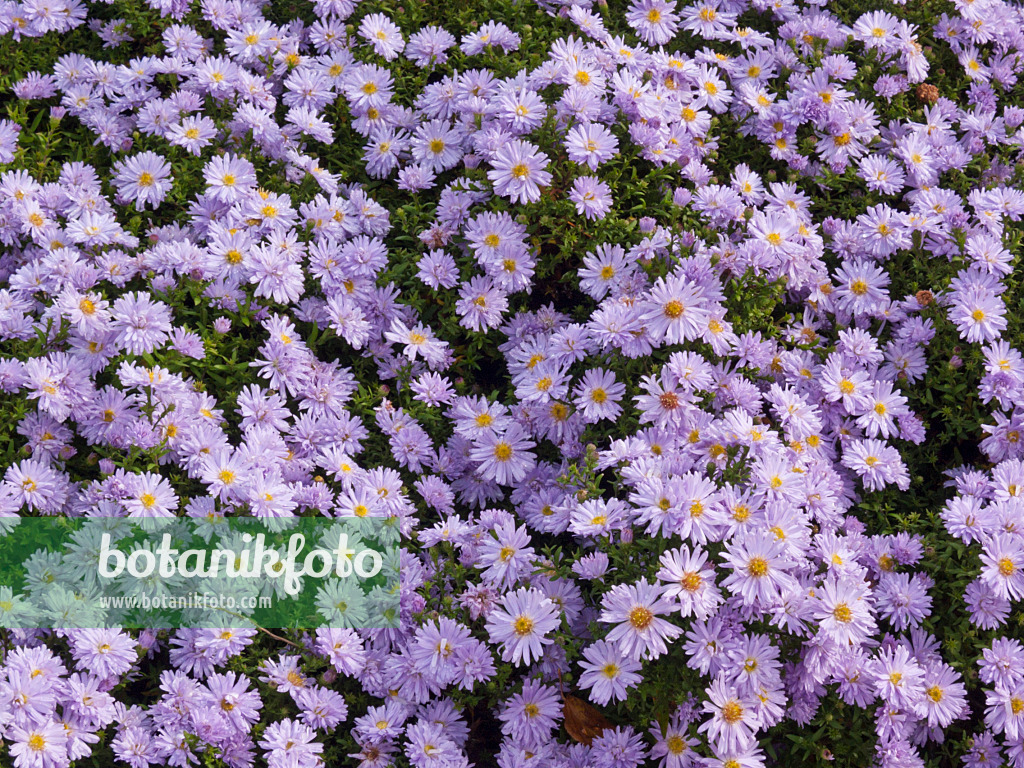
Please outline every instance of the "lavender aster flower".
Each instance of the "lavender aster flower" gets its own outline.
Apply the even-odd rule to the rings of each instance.
[[[488,173],[488,178],[492,181],[496,193],[513,201],[521,203],[535,202],[540,199],[540,187],[550,185],[552,175],[544,169],[548,166],[548,157],[531,144],[517,139],[502,146],[495,154],[491,161],[492,168]]]
[[[568,197],[576,206],[577,213],[584,216],[589,220],[602,219],[611,208],[612,203],[611,190],[606,183],[592,176],[586,176],[575,179]]]
[[[514,592],[507,593],[501,602],[501,607],[491,611],[487,618],[487,628],[491,641],[502,644],[502,659],[515,665],[530,664],[532,660],[540,658],[544,646],[554,642],[544,635],[556,628],[560,622],[558,608],[537,589],[520,588]]]
[[[115,176],[114,181],[120,197],[127,202],[134,201],[136,210],[140,211],[150,205],[156,209],[172,188],[171,167],[164,159],[152,152],[143,153],[115,163],[114,168]]]

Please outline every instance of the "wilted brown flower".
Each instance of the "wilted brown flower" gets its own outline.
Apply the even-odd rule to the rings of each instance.
[[[928,104],[933,104],[937,102],[940,94],[938,88],[932,84],[923,83],[918,85],[915,91],[917,98],[921,101]]]

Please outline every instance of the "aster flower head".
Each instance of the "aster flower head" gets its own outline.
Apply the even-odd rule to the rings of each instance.
[[[580,686],[589,690],[589,697],[595,704],[604,705],[611,700],[621,701],[627,698],[629,688],[636,686],[642,679],[640,672],[642,664],[622,654],[617,644],[602,639],[584,648],[584,659],[579,662],[583,672],[580,678]]]
[[[635,30],[642,41],[650,45],[663,45],[669,42],[675,34],[678,28],[679,17],[676,13],[676,3],[665,0],[634,0],[626,14],[627,23]]]
[[[860,644],[873,634],[876,628],[870,596],[870,590],[866,582],[851,574],[850,576],[831,576],[825,581],[817,595],[818,604],[815,614],[820,632],[841,645]]]
[[[173,184],[170,164],[158,155],[148,151],[114,163],[114,181],[120,197],[127,202],[134,201],[136,210],[141,211],[147,207],[157,208],[166,197]]]
[[[666,583],[665,595],[676,598],[679,603],[679,612],[684,617],[694,615],[701,619],[707,619],[722,601],[722,596],[715,583],[715,570],[703,549],[698,546],[694,547],[692,553],[688,546],[684,545],[676,549],[667,551],[661,555],[657,578]]]
[[[745,604],[752,605],[756,603],[769,604],[779,600],[788,592],[796,588],[796,582],[788,572],[789,564],[785,556],[786,544],[773,533],[768,531],[752,531],[729,544],[724,557],[732,571],[722,582],[722,586],[739,596]]]
[[[229,153],[221,156],[216,156],[209,161],[204,169],[204,178],[207,184],[208,194],[215,199],[229,204],[241,200],[256,184],[255,167],[246,159]]]
[[[940,662],[934,662],[926,666],[924,676],[925,696],[917,711],[926,718],[929,727],[945,728],[954,721],[964,716],[967,712],[966,691],[959,674],[947,664]]]
[[[755,713],[754,701],[739,694],[735,687],[727,683],[722,675],[718,675],[708,690],[708,700],[704,704],[704,711],[711,715],[697,730],[702,733],[706,732],[710,741],[721,751],[731,751],[745,748],[753,742],[758,723]]]
[[[419,67],[428,67],[432,65],[443,65],[448,59],[447,51],[456,44],[456,38],[441,27],[429,26],[411,34],[404,53]]]
[[[268,726],[259,744],[266,752],[267,763],[270,768],[315,768],[322,760],[319,755],[323,752],[323,744],[315,740],[316,732],[307,725],[291,719],[284,719]]]
[[[561,713],[561,700],[557,689],[534,680],[527,680],[523,685],[522,691],[512,696],[499,714],[499,718],[502,722],[502,732],[523,743],[539,747],[549,739]]]
[[[546,169],[548,162],[547,155],[528,142],[516,139],[502,146],[495,154],[490,162],[492,168],[488,172],[488,177],[493,184],[495,193],[514,202],[523,203],[535,202],[540,199],[540,187],[550,185],[552,177]]]
[[[81,666],[102,678],[110,678],[127,672],[138,659],[136,642],[122,631],[114,629],[86,629],[76,631],[72,637],[71,644],[73,657]]]
[[[663,340],[670,344],[677,344],[699,338],[707,327],[708,317],[704,292],[701,287],[684,276],[671,275],[667,278],[659,278],[651,290],[647,304],[649,308],[642,317],[654,339]]]
[[[558,609],[553,602],[536,589],[522,587],[513,592],[506,593],[500,604],[488,614],[486,626],[492,642],[500,643],[502,659],[517,666],[528,664],[541,657],[544,645],[550,645],[553,641],[545,635],[558,627],[560,622]]]
[[[599,123],[585,123],[574,126],[568,133],[565,142],[569,157],[572,161],[588,167],[591,171],[595,171],[599,165],[613,156],[618,148],[618,142],[615,136],[604,126]]]
[[[384,14],[375,12],[364,17],[359,28],[359,34],[372,45],[376,53],[388,61],[393,61],[405,49],[405,41],[399,28],[393,21]]]
[[[504,434],[486,433],[478,438],[478,442],[470,453],[470,459],[479,463],[479,471],[485,476],[504,486],[520,481],[535,464],[536,460],[531,450],[536,444],[518,424],[512,423]]]
[[[615,586],[603,597],[600,621],[616,625],[606,637],[608,642],[617,644],[623,654],[636,661],[656,658],[667,652],[667,642],[679,636],[683,630],[660,616],[674,612],[673,604],[664,596],[664,587],[650,584],[645,578],[633,585],[620,584]]]
[[[924,669],[911,655],[909,650],[904,644],[892,649],[883,649],[871,664],[877,694],[891,706],[915,709],[921,705],[926,694],[924,687]]]
[[[610,187],[604,182],[592,176],[582,176],[575,180],[568,196],[570,201],[576,205],[577,213],[585,217],[589,220],[600,220],[611,210],[612,200]]]
[[[28,727],[14,726],[6,736],[11,742],[10,753],[17,768],[65,768],[69,763],[67,750],[68,744],[67,732],[61,722],[51,721]]]
[[[981,579],[992,591],[998,597],[1015,601],[1024,597],[1024,545],[1019,537],[1001,533],[991,537],[984,545],[981,555],[983,565]]]
[[[587,371],[577,386],[575,403],[582,413],[585,420],[589,423],[594,423],[603,419],[609,419],[614,420],[622,411],[619,402],[625,392],[625,386],[617,381],[613,373],[609,371],[595,368]]]
[[[141,292],[132,292],[122,296],[114,302],[112,309],[113,321],[112,326],[117,332],[117,343],[133,354],[143,354],[153,351],[165,342],[172,328],[170,308],[162,302],[152,300],[150,294]]]

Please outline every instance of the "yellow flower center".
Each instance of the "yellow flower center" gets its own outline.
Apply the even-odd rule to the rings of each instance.
[[[730,700],[722,707],[721,714],[723,720],[730,725],[735,723],[741,720],[743,716],[743,708],[736,700]]]
[[[747,570],[750,576],[756,578],[760,578],[766,575],[768,571],[768,564],[767,560],[761,557],[752,557],[747,566]]]
[[[522,637],[531,634],[535,623],[528,617],[524,615],[521,615],[514,621],[513,630],[517,636]]]
[[[677,300],[670,300],[664,307],[664,315],[670,319],[675,319],[683,315],[684,311],[684,307],[682,303]]]
[[[833,609],[832,614],[836,621],[843,623],[848,623],[852,621],[852,611],[846,603],[839,603]]]
[[[629,613],[629,622],[635,629],[641,631],[646,629],[652,622],[654,618],[654,614],[647,608],[642,606],[636,606]]]

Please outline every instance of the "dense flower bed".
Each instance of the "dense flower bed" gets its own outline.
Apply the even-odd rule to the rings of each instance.
[[[1024,766],[1024,363],[1020,272],[1024,123],[1024,11],[1004,0],[701,0],[478,2],[303,0],[0,0],[5,118],[0,121],[0,513],[12,515],[388,517],[402,532],[401,630],[0,631],[0,762],[22,768],[92,765],[542,767],[837,765]],[[67,580],[71,615],[76,580],[39,553],[27,578]],[[352,594],[330,609],[356,628],[367,610]],[[17,625],[19,604],[0,586],[0,624]]]

